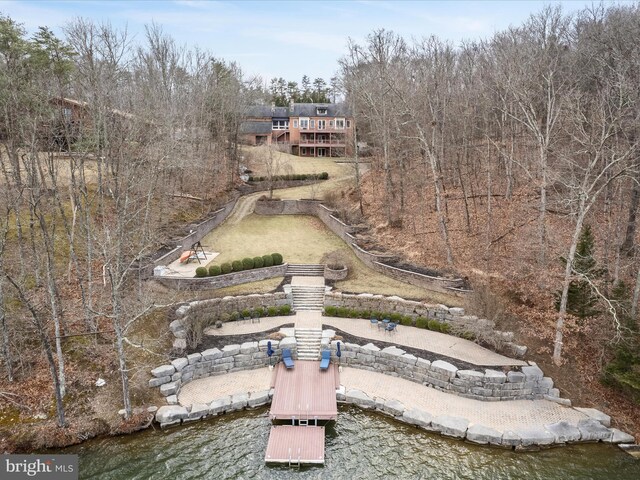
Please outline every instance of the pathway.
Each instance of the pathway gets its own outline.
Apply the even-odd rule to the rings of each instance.
[[[224,323],[221,329],[211,327],[205,330],[205,334],[218,336],[231,335],[238,335],[266,331],[288,323],[294,323],[296,329],[318,329],[324,324],[370,341],[375,345],[376,341],[391,343],[400,347],[405,346],[430,352],[466,362],[475,365],[499,367],[504,366],[520,366],[529,365],[525,361],[513,359],[493,352],[470,341],[453,336],[414,327],[399,326],[397,333],[387,333],[372,326],[368,320],[330,317],[325,317],[318,311],[300,311],[293,316],[261,318],[260,323],[241,322],[232,322]]]
[[[382,341],[394,344],[398,346],[405,346],[427,351],[459,360],[475,365],[490,366],[518,366],[529,365],[525,361],[513,359],[493,352],[470,341],[457,337],[414,327],[399,325],[396,333],[387,333],[383,330],[371,326],[369,320],[345,318],[323,317],[322,322],[351,335],[368,339],[373,342]]]
[[[545,400],[520,400],[497,402],[485,402],[469,399],[446,393],[410,381],[380,373],[345,367],[340,374],[340,382],[347,391],[354,389],[361,390],[372,398],[400,401],[407,409],[415,408],[429,413],[434,416],[447,415],[462,417],[468,419],[470,423],[483,425],[501,432],[539,427],[564,420],[573,425],[589,417],[578,410]],[[184,407],[196,403],[207,404],[215,400],[235,394],[259,392],[270,390],[273,372],[266,368],[237,372],[195,380],[183,386],[179,394],[179,401]]]

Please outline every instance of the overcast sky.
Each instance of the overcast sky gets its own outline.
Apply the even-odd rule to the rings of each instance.
[[[348,37],[361,43],[372,30],[382,28],[392,30],[408,38],[435,35],[458,44],[461,40],[484,38],[513,24],[518,25],[532,13],[539,11],[548,3],[561,3],[565,11],[572,12],[591,5],[592,1],[574,0],[555,2],[531,0],[503,1],[381,1],[374,0],[312,1],[209,1],[183,0],[145,1],[94,1],[84,0],[54,1],[0,0],[0,12],[23,24],[31,33],[39,26],[48,26],[56,33],[62,35],[60,28],[74,17],[85,17],[99,22],[106,21],[117,27],[127,27],[140,43],[144,40],[144,25],[156,22],[181,45],[196,46],[208,50],[216,57],[239,63],[246,75],[260,75],[266,80],[276,76],[299,82],[302,76],[330,78],[337,70],[337,61],[345,52]]]

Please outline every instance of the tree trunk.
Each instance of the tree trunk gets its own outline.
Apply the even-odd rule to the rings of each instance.
[[[584,196],[580,201],[578,216],[573,234],[568,256],[566,261],[560,305],[556,325],[556,329],[553,356],[553,360],[556,365],[560,365],[562,352],[563,340],[563,330],[567,307],[569,289],[572,277],[573,267],[576,251],[586,213]]]

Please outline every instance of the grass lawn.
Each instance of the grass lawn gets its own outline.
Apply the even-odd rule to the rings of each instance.
[[[325,253],[341,250],[350,259],[351,267],[348,279],[337,283],[335,287],[345,292],[397,295],[401,297],[438,302],[456,303],[453,299],[428,292],[423,289],[389,278],[366,267],[340,238],[335,235],[316,217],[303,215],[297,216],[286,215],[264,216],[250,214],[235,225],[224,224],[205,237],[202,242],[207,248],[221,253],[218,257],[207,265],[219,264],[239,259],[278,252],[283,255],[285,262],[292,263],[319,263]],[[246,284],[240,293],[235,287],[226,294],[233,294],[266,291],[276,287],[280,279],[274,279],[259,286],[258,290],[251,284]]]
[[[277,151],[274,151],[274,155],[276,168],[275,175],[315,173],[327,172],[331,178],[340,177],[352,174],[353,169],[348,165],[336,163],[335,160],[345,161],[344,157],[339,159],[326,157],[301,157]],[[267,176],[265,161],[269,155],[268,147],[264,146],[250,147],[252,146],[243,146],[242,151],[248,168],[252,170],[254,176]]]

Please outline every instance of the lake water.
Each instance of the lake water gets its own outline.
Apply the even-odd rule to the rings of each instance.
[[[326,428],[325,465],[321,467],[307,467],[299,470],[286,467],[265,465],[264,458],[270,427],[267,408],[223,416],[163,431],[149,430],[132,435],[91,441],[60,452],[80,454],[80,478],[112,480],[147,479],[340,479],[344,480],[367,479],[525,479],[529,480],[572,479],[640,480],[640,462],[613,446],[598,444],[577,445],[527,453],[477,446],[439,436],[399,423],[379,414],[363,411],[356,407],[342,407],[337,421]]]

